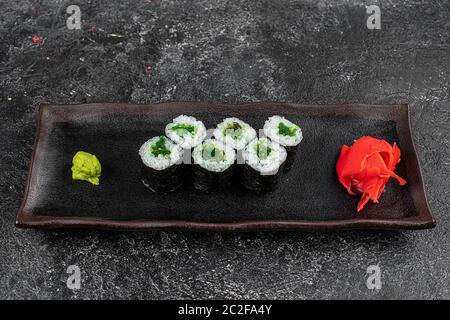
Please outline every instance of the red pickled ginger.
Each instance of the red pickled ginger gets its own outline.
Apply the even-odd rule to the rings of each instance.
[[[343,145],[336,166],[336,170],[339,181],[347,190],[350,195],[356,195],[358,192],[362,194],[357,206],[357,211],[360,212],[370,199],[377,204],[386,184],[391,177],[397,180],[400,185],[406,185],[406,181],[394,173],[396,166],[399,162],[401,153],[395,142],[392,146],[384,140],[378,139],[368,136],[364,136],[359,139],[350,147]]]

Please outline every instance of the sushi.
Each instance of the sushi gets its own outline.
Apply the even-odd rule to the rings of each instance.
[[[265,135],[273,141],[278,143],[282,146],[286,148],[287,153],[287,157],[286,162],[284,166],[285,171],[289,170],[293,165],[298,148],[299,143],[302,141],[303,137],[302,131],[300,127],[283,117],[279,116],[271,116],[265,123],[263,129]]]
[[[144,143],[140,148],[139,152],[142,162],[142,167],[141,171],[143,184],[152,191],[157,192],[168,192],[176,190],[182,185],[183,181],[184,172],[182,164],[181,165],[184,150],[164,136],[156,136]]]
[[[184,149],[190,149],[195,147],[201,143],[205,138],[207,134],[206,129],[203,123],[192,116],[180,115],[165,127],[165,132],[167,136],[173,141]]]
[[[242,155],[242,151],[248,143],[256,137],[256,132],[250,125],[239,119],[235,117],[226,118],[220,123],[217,126],[213,133],[213,134],[216,139],[233,148],[236,149],[237,164],[243,164],[244,162]],[[237,181],[242,174],[242,170],[243,166],[236,166],[234,172],[235,178]]]
[[[239,150],[243,149],[249,141],[253,140],[256,136],[256,131],[248,124],[237,118],[233,117],[231,118],[227,118],[217,125],[217,127],[214,131],[213,134],[216,139],[233,148]]]
[[[233,171],[236,154],[233,148],[230,147],[215,139],[208,139],[196,147],[193,152],[192,181],[195,188],[202,191],[216,191],[225,189],[231,184],[233,176]]]
[[[287,156],[287,152],[283,146],[264,137],[256,138],[250,142],[244,150],[243,155],[245,162],[241,182],[244,187],[250,190],[261,192],[271,191],[275,188],[282,173],[281,167],[285,161]]]

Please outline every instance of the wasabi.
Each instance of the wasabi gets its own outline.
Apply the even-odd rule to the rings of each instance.
[[[95,185],[99,185],[99,177],[101,173],[101,166],[99,161],[96,156],[87,152],[82,151],[78,151],[74,156],[72,161],[73,165],[71,169],[72,173],[72,180],[81,180],[89,182]]]

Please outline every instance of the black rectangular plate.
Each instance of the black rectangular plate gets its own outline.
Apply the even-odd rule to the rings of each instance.
[[[148,105],[103,103],[80,105],[44,105],[40,107],[38,129],[24,199],[18,213],[16,225],[20,227],[49,228],[93,228],[127,230],[164,229],[218,231],[298,230],[388,229],[418,229],[434,227],[435,222],[428,207],[419,164],[411,136],[408,105],[377,106],[373,105],[300,105],[270,102],[228,105],[194,102],[173,102]],[[207,194],[194,190],[188,181],[183,188],[168,194],[155,194],[145,188],[140,180],[141,161],[138,152],[140,145],[153,136],[163,134],[165,125],[180,114],[192,115],[203,121],[207,128],[212,128],[225,117],[237,116],[259,130],[270,115],[280,114],[301,126],[304,134],[293,168],[282,176],[276,191],[261,195],[246,191],[237,183],[224,192]],[[361,213],[356,213],[356,204],[359,197],[350,197],[336,179],[335,164],[342,144],[352,145],[353,140],[364,135],[369,135],[399,144],[402,152],[402,160],[397,168],[397,173],[408,180],[407,186],[401,188],[392,178],[378,204],[369,203]],[[99,186],[71,179],[71,159],[79,149],[97,155],[103,168]]]

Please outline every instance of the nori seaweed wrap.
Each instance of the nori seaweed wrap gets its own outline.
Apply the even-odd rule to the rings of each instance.
[[[295,161],[296,155],[298,148],[299,143],[303,140],[303,136],[301,128],[297,125],[288,120],[283,117],[277,116],[272,116],[265,122],[263,130],[265,135],[273,141],[278,143],[286,149],[287,153],[287,157],[286,161],[284,165],[284,171],[288,171],[292,166]]]
[[[285,161],[287,154],[285,149],[281,145],[266,138],[262,136],[262,138],[252,140],[244,150],[243,156],[245,160],[241,183],[247,189],[259,192],[266,192],[274,190],[282,173],[281,167]]]
[[[235,151],[230,147],[226,146],[220,141],[213,139],[208,139],[204,142],[195,148],[193,152],[192,178],[193,186],[197,189],[203,191],[218,191],[226,188],[232,183],[234,164],[236,157]]]
[[[139,151],[139,154],[143,163],[141,172],[143,184],[152,191],[157,192],[170,192],[179,188],[183,184],[184,172],[183,167],[181,162],[183,154],[183,149],[164,136],[158,136],[149,140],[142,145]]]

